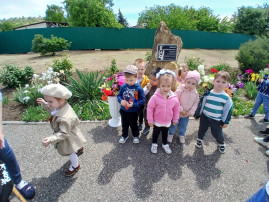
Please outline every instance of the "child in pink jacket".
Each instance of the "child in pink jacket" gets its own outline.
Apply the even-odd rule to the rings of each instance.
[[[197,86],[200,80],[200,73],[196,71],[189,71],[186,76],[185,79],[184,83],[181,83],[175,93],[179,101],[180,105],[180,117],[177,124],[174,125],[170,127],[167,141],[170,143],[172,142],[173,136],[176,130],[178,125],[179,125],[179,139],[180,143],[184,144],[185,142],[185,135],[190,116],[193,116],[196,110],[199,100],[199,95],[196,89]]]
[[[157,74],[156,78],[158,78],[158,87],[159,87],[151,98],[148,103],[147,110],[147,117],[149,126],[152,127],[154,126],[153,132],[151,152],[153,153],[157,153],[157,146],[158,148],[157,142],[160,131],[162,134],[162,147],[166,153],[170,154],[171,150],[167,142],[168,131],[172,120],[174,125],[177,123],[179,116],[179,103],[177,98],[175,94],[171,90],[172,85],[176,78],[175,73],[169,70],[162,70]]]

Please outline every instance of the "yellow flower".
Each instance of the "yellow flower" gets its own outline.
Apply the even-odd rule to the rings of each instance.
[[[207,83],[203,83],[202,87],[207,87],[209,85]]]
[[[61,80],[57,77],[56,79],[55,77],[55,81],[58,82]]]
[[[60,73],[63,74],[64,74],[64,70],[60,70]]]

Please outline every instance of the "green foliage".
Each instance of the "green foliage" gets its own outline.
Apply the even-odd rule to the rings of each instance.
[[[244,86],[246,93],[246,94],[250,99],[255,100],[256,97],[258,92],[257,89],[257,87],[255,83],[251,82],[247,82],[247,84],[246,82]]]
[[[203,62],[204,61],[199,58],[192,57],[190,58],[185,57],[185,60],[184,60],[187,65],[188,65],[190,71],[191,70],[197,70],[198,66],[203,63]]]
[[[118,23],[119,23],[125,27],[128,27],[128,23],[126,19],[124,17],[121,11],[120,12],[120,8],[118,14],[117,19]]]
[[[36,34],[32,42],[32,51],[38,53],[40,53],[42,56],[48,53],[50,53],[55,56],[55,52],[65,50],[69,48],[67,47],[70,47],[72,42],[69,42],[65,39],[60,37],[56,37],[52,35],[50,39],[49,38],[45,38],[42,36],[44,35]]]
[[[242,115],[250,114],[252,109],[253,109],[254,103],[254,101],[239,100],[241,101],[235,100],[237,101],[233,101],[234,107],[232,113],[233,116],[237,116]],[[260,107],[257,113],[262,114],[264,113],[262,107]]]
[[[107,67],[104,75],[105,77],[109,77],[114,74],[119,72],[119,70],[116,64],[116,60],[114,58],[111,62],[110,67]]]
[[[85,120],[106,120],[110,118],[109,108],[107,103],[99,100],[91,100],[93,101],[88,101],[85,103],[74,104],[73,107],[74,110],[80,119]]]
[[[165,6],[156,6],[146,9],[139,14],[138,24],[141,25],[146,22],[146,28],[158,28],[160,21],[164,21],[170,29],[196,30],[205,31],[211,31],[215,32],[219,31],[223,32],[227,32],[231,31],[232,22],[226,18],[223,20],[219,20],[218,16],[214,16],[212,10],[206,7],[202,7],[196,10],[192,7],[182,7],[172,4]]]
[[[70,101],[74,103],[75,102],[84,102],[90,101],[95,99],[99,99],[102,95],[102,93],[99,87],[103,84],[103,79],[102,79],[104,75],[98,72],[83,73],[77,69],[76,68],[76,72],[79,78],[79,81],[75,80],[73,77],[69,77],[70,84],[66,84],[68,89],[72,92],[72,96]]]
[[[33,106],[29,106],[26,110],[22,115],[22,121],[34,122],[45,121],[49,119],[50,115],[42,106],[36,106],[38,107]]]
[[[62,8],[60,6],[54,5],[47,5],[46,15],[45,19],[46,21],[55,22],[65,22],[67,21],[64,16],[64,12]]]
[[[15,29],[16,25],[15,24],[9,21],[5,21],[0,24],[1,31],[8,31],[13,30],[14,27]]]
[[[68,15],[68,19],[69,25],[73,26],[92,27],[114,27],[119,28],[124,27],[116,21],[116,18],[111,8],[105,8],[107,3],[110,7],[112,2],[113,1],[95,0],[79,0],[75,1],[71,0],[66,0],[64,1]]]
[[[7,88],[12,88],[27,84],[31,79],[33,74],[33,70],[32,67],[28,66],[25,67],[25,69],[20,69],[19,67],[12,65],[8,65],[8,64],[4,66],[0,73],[0,81],[3,85],[9,87]]]
[[[152,52],[146,52],[146,58],[145,59],[146,61],[150,61],[150,60],[152,56]]]
[[[73,67],[73,65],[71,61],[66,58],[61,58],[63,59],[55,59],[53,62],[53,63],[52,67],[54,72],[56,72],[60,73],[59,78],[61,82],[67,82],[67,78],[71,76],[72,74],[71,70]]]
[[[221,64],[213,66],[211,67],[219,71],[224,70],[222,71],[226,71],[230,70],[231,66],[229,64],[221,63]]]
[[[233,84],[237,83],[239,80],[238,75],[240,74],[240,70],[237,68],[235,69],[231,69],[233,70],[229,71],[230,77],[230,83]]]
[[[22,16],[24,17],[17,17],[1,20],[0,21],[0,26],[3,23],[8,22],[10,23],[15,26],[13,28],[25,25],[36,23],[44,21],[44,18],[42,17],[26,17]]]
[[[264,69],[266,70],[261,70],[259,73],[259,77],[262,78],[264,78],[265,74],[269,75],[269,69]]]
[[[235,22],[234,28],[234,32],[236,33],[240,33],[254,35],[258,35],[260,36],[264,34],[269,27],[269,20],[265,10],[258,8],[246,7],[242,7],[238,8],[237,12],[234,17],[234,24]]]
[[[240,46],[238,54],[236,55],[236,59],[239,63],[240,64],[240,68],[244,73],[246,69],[251,69],[255,72],[259,72],[258,71],[268,67],[269,55],[269,37],[258,37],[258,39],[251,41],[245,43]]]
[[[3,97],[3,101],[2,102],[3,106],[8,105],[9,101],[9,98],[6,96],[7,97]]]

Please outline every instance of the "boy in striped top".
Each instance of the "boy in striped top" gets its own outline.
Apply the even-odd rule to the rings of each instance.
[[[233,104],[232,100],[229,96],[224,90],[227,87],[230,76],[228,72],[222,71],[218,71],[215,75],[213,82],[214,87],[206,96],[202,97],[199,104],[195,114],[197,116],[194,118],[200,118],[200,124],[198,133],[198,137],[196,147],[200,148],[202,146],[202,142],[209,127],[211,128],[211,132],[213,136],[216,140],[219,145],[219,150],[221,153],[225,153],[224,134],[223,136],[222,128],[226,128],[228,126],[231,115]]]

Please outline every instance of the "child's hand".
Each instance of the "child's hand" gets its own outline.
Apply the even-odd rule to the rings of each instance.
[[[225,128],[229,125],[227,124],[225,124],[221,127],[224,128]]]
[[[185,116],[187,115],[187,112],[184,110],[180,112],[180,115]]]
[[[133,106],[133,102],[129,102],[129,104],[127,101],[127,107],[132,107]]]
[[[149,83],[147,87],[147,90],[150,91],[151,87],[153,86]]]
[[[44,99],[40,98],[36,98],[38,99],[36,100],[38,104],[42,104],[40,105],[44,104],[48,104],[47,103]]]
[[[149,123],[147,124],[151,127],[153,127],[154,124],[153,123]]]
[[[173,125],[176,125],[177,123],[178,122],[173,122]]]
[[[47,147],[51,142],[50,142],[49,138],[44,138],[42,141],[43,146]]]
[[[127,105],[128,102],[126,100],[122,100],[121,103],[122,107],[123,106]]]

